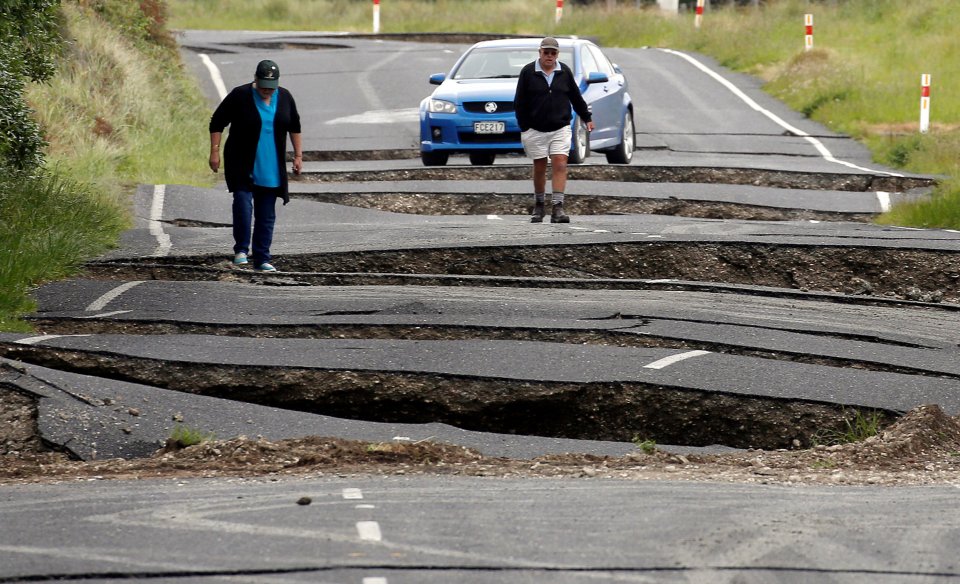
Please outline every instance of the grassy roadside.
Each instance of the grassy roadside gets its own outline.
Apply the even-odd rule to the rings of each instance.
[[[129,223],[128,196],[137,183],[182,183],[208,185],[212,182],[206,164],[206,124],[210,111],[191,77],[181,67],[175,43],[162,26],[162,3],[155,0],[132,3],[126,0],[62,0],[62,31],[66,44],[56,75],[48,82],[28,86],[26,95],[48,143],[45,168],[30,175],[0,173],[0,326],[1,331],[27,331],[31,327],[18,317],[36,308],[28,293],[36,285],[76,274],[83,262],[109,249]]]
[[[694,28],[692,14],[666,17],[658,9],[637,9],[635,0],[620,0],[617,8],[608,9],[603,1],[589,7],[567,2],[560,25],[555,24],[555,3],[547,0],[380,0],[381,31],[385,33],[457,31],[541,35],[547,34],[593,36],[604,45],[626,47],[655,46],[695,51],[712,56],[731,69],[756,75],[766,82],[766,91],[829,128],[851,135],[869,146],[877,162],[912,172],[960,177],[960,60],[955,59],[959,46],[960,11],[943,0],[839,0],[827,3],[804,0],[768,0],[764,8],[724,8],[707,12],[700,30]],[[170,0],[171,24],[177,28],[204,28],[215,22],[218,28],[234,29],[372,31],[372,2],[356,0],[316,0],[306,3],[289,0]],[[944,182],[930,201],[896,208],[879,221],[913,226],[960,228],[960,181],[952,178]],[[933,75],[932,132],[919,135],[920,75],[926,73]],[[804,52],[804,13],[815,14],[815,51]]]

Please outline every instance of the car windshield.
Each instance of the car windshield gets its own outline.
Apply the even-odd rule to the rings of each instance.
[[[457,80],[478,79],[517,78],[522,67],[538,58],[538,48],[532,47],[530,48],[479,48],[470,52],[453,73],[452,78]],[[561,50],[560,60],[566,63],[570,63],[568,51]]]

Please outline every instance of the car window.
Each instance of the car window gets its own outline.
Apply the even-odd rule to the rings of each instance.
[[[599,71],[597,63],[594,57],[585,45],[581,51],[581,59],[584,75],[589,75],[589,73]]]
[[[470,52],[464,59],[453,73],[452,78],[457,80],[470,79],[505,78],[516,78],[524,66],[538,58],[538,50],[534,48],[523,49],[513,48],[499,48],[495,49],[477,49]],[[569,52],[563,49],[560,54],[560,60],[568,62]]]
[[[613,67],[609,61],[599,48],[595,46],[588,46],[590,52],[594,55],[598,68],[597,70],[611,77],[614,73]]]

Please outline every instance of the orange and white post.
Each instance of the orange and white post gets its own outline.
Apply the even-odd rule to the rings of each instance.
[[[373,0],[373,34],[379,34],[380,30],[380,0]]]
[[[695,28],[699,29],[701,26],[703,18],[705,0],[697,0],[695,16]]]
[[[562,19],[563,7],[563,0],[557,0],[556,2],[555,23],[559,25]]]
[[[812,50],[814,46],[813,27],[814,21],[813,14],[805,14],[805,50],[808,51]]]
[[[923,74],[921,77],[921,84],[922,88],[921,92],[920,117],[920,132],[925,134],[929,132],[930,116],[931,84],[931,74]]]

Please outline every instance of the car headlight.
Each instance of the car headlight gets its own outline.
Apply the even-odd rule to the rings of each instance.
[[[446,113],[450,114],[457,113],[457,109],[455,104],[451,102],[442,100],[434,99],[431,98],[428,105],[428,108],[431,113]]]

